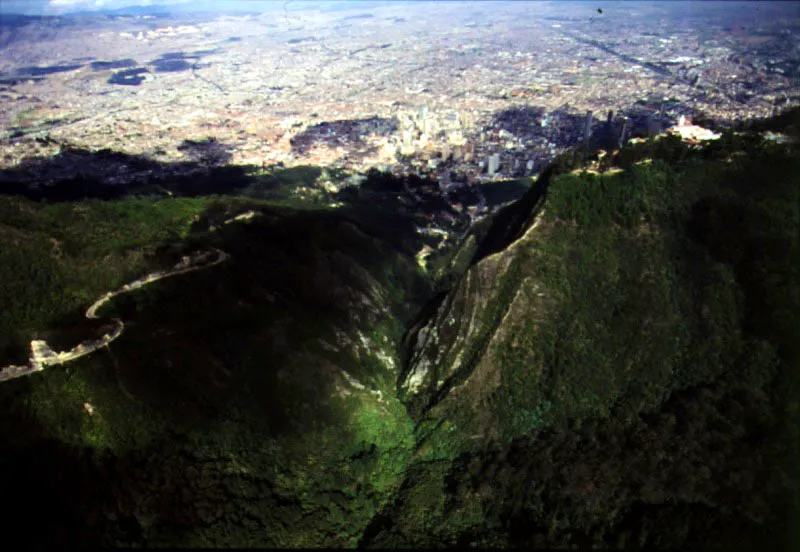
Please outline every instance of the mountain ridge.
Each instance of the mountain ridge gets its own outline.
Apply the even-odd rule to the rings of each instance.
[[[460,547],[718,546],[769,542],[787,549],[798,438],[794,328],[797,324],[796,266],[800,266],[797,144],[773,142],[756,129],[724,132],[719,141],[697,148],[670,136],[631,145],[602,157],[580,150],[561,156],[522,198],[466,232],[458,220],[441,231],[464,237],[460,243],[440,247],[437,264],[421,265],[414,254],[430,238],[414,231],[419,213],[398,210],[400,184],[376,173],[335,199],[351,201],[340,211],[321,205],[291,203],[278,193],[289,182],[319,175],[312,169],[227,183],[212,196],[188,187],[191,197],[114,197],[106,201],[67,199],[50,203],[0,195],[1,231],[16,247],[0,250],[2,297],[19,299],[10,317],[55,345],[85,333],[81,311],[100,293],[180,260],[187,252],[215,248],[230,254],[228,262],[122,295],[103,308],[126,321],[126,334],[108,347],[70,363],[0,385],[0,404],[7,416],[0,441],[1,484],[19,507],[9,526],[17,528],[42,497],[77,496],[78,502],[52,502],[39,516],[45,530],[29,538],[45,546],[57,535],[76,545]],[[773,129],[793,135],[791,115]]]

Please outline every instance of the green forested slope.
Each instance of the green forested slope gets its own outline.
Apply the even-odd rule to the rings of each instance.
[[[751,545],[765,539],[777,546],[788,546],[790,505],[797,487],[798,285],[800,214],[800,164],[794,146],[775,144],[752,134],[732,134],[698,152],[669,138],[624,149],[612,162],[626,168],[601,174],[578,170],[552,179],[542,217],[521,239],[472,267],[422,332],[401,390],[417,414],[418,462],[406,482],[407,491],[386,519],[398,517],[406,521],[377,525],[369,542],[376,546],[429,545],[437,542],[553,546],[638,544],[670,547]],[[417,505],[419,485],[442,497],[434,507]]]
[[[123,335],[107,347],[72,362],[0,385],[0,409],[5,421],[0,432],[0,488],[14,508],[9,526],[21,528],[30,512],[35,510],[43,531],[26,537],[35,545],[116,545],[258,547],[352,546],[401,481],[413,444],[411,420],[394,394],[399,341],[413,308],[427,298],[429,285],[415,262],[341,216],[322,210],[296,210],[249,199],[209,198],[152,201],[129,198],[115,201],[44,205],[17,198],[5,198],[7,235],[25,232],[16,249],[0,256],[7,280],[3,293],[4,338],[8,329],[17,329],[19,350],[25,338],[44,337],[59,351],[98,334],[96,321],[83,321],[83,311],[97,296],[147,272],[172,266],[184,253],[216,247],[231,255],[226,262],[209,269],[162,280],[120,297],[102,309],[101,316],[118,317],[126,322]],[[251,219],[225,224],[242,211],[254,211]],[[59,279],[26,280],[28,271]],[[57,239],[61,254],[50,251],[50,237]]]
[[[154,267],[152,256],[158,247],[186,236],[192,223],[212,202],[209,198],[180,198],[158,201],[135,199],[111,202],[93,201],[78,203],[41,204],[20,197],[0,195],[0,312],[0,352],[17,350],[35,335],[63,322],[64,318],[80,319],[82,310],[100,295],[133,279]],[[0,364],[8,360],[7,355],[0,354]]]
[[[380,186],[346,191],[370,199],[337,212],[306,203],[301,210],[252,198],[214,197],[37,203],[17,197],[0,196],[0,341],[4,358],[24,358],[26,341],[40,337],[66,347],[97,330],[81,313],[95,297],[151,270],[171,266],[186,252],[218,247],[232,257],[214,268],[164,280],[112,301],[103,314],[123,318],[126,332],[106,350],[0,385],[0,487],[13,509],[7,534],[44,546],[69,545],[243,547],[341,546],[390,547],[427,546],[620,547],[790,549],[797,506],[800,219],[800,164],[795,145],[770,142],[747,130],[695,150],[670,137],[633,145],[595,162],[571,151],[520,201],[474,229],[453,257],[443,249],[441,278],[435,282],[412,257],[422,244],[414,226],[421,214],[387,201],[378,212],[368,208],[382,193]],[[244,222],[223,223],[248,209],[258,214]],[[31,534],[25,523],[33,511],[41,530]],[[772,123],[795,135],[790,117]],[[452,278],[453,288],[428,302]]]

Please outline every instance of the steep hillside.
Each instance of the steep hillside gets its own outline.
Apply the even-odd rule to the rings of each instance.
[[[47,530],[28,537],[38,544],[122,545],[263,546],[346,546],[355,544],[375,512],[385,505],[400,482],[413,447],[412,424],[394,392],[399,363],[398,343],[415,307],[430,295],[430,287],[416,263],[342,217],[323,211],[297,211],[246,200],[207,200],[188,203],[177,198],[153,205],[130,199],[114,204],[87,203],[83,213],[96,221],[96,234],[73,223],[73,242],[59,241],[63,256],[53,259],[48,248],[27,259],[25,235],[20,237],[20,267],[39,272],[43,258],[62,289],[32,280],[19,299],[39,298],[40,309],[29,313],[22,301],[7,311],[10,322],[50,325],[42,336],[53,346],[69,347],[96,329],[91,322],[57,316],[62,308],[87,306],[74,298],[92,297],[120,285],[135,266],[168,267],[188,252],[215,247],[229,254],[228,261],[208,269],[160,281],[116,299],[99,314],[125,321],[125,333],[107,348],[73,362],[2,384],[0,394],[4,415],[0,485],[18,510],[14,523],[22,526],[26,513],[36,509]],[[31,241],[48,243],[50,210],[20,199],[6,200],[6,210],[27,221]],[[176,234],[159,249],[157,239],[150,241],[146,263],[134,237],[165,222],[162,214],[191,207],[195,217],[175,219]],[[103,264],[116,268],[103,280],[81,280],[82,270]],[[113,240],[122,240],[139,261],[128,260]],[[116,222],[113,232],[103,226],[110,218]],[[63,207],[71,218],[77,207]]]
[[[601,174],[581,169],[551,178],[543,211],[518,236],[476,262],[407,339],[412,351],[398,390],[416,421],[417,452],[400,500],[372,528],[366,543],[377,546],[456,544],[541,546],[643,544],[672,547],[722,545],[785,537],[787,508],[796,487],[797,398],[798,270],[800,263],[800,164],[795,147],[747,133],[729,133],[719,142],[697,151],[670,138],[629,147],[605,164],[623,166]]]
[[[519,200],[476,223],[427,180],[395,180],[379,173],[347,178],[315,168],[258,174],[236,185],[209,179],[182,198],[180,186],[130,197],[122,187],[98,202],[90,185],[77,196],[38,197],[0,196],[0,285],[0,363],[24,363],[32,338],[66,351],[116,318],[125,329],[118,339],[76,360],[0,383],[0,489],[11,508],[6,535],[39,546],[74,545],[230,547],[619,547],[789,549],[797,507],[800,310],[800,173],[795,114],[695,148],[670,137],[634,144],[599,159],[579,149],[559,158]],[[224,262],[157,280],[115,296],[87,320],[85,309],[103,294],[211,249],[226,253]],[[760,134],[765,130],[786,132],[788,141]],[[33,515],[40,530],[28,529]]]

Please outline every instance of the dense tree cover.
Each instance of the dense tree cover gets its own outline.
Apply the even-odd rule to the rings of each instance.
[[[29,498],[31,488],[45,505],[37,518],[43,530],[29,539],[47,548],[58,540],[65,544],[311,547],[355,545],[375,511],[385,506],[402,477],[414,445],[410,418],[394,395],[398,343],[414,307],[429,297],[429,285],[415,262],[337,213],[277,207],[256,199],[210,198],[155,201],[128,199],[119,202],[46,205],[20,201],[15,226],[55,233],[71,263],[61,268],[65,278],[75,278],[79,259],[96,275],[131,255],[143,265],[117,283],[75,279],[92,298],[151,269],[169,267],[187,252],[217,247],[231,255],[227,261],[210,269],[163,280],[113,300],[101,314],[125,320],[125,334],[108,347],[76,361],[0,385],[0,407],[7,422],[0,430],[0,487],[10,502],[22,505],[9,524],[15,527],[35,505]],[[75,304],[75,319],[57,319],[48,339],[70,332],[88,302]],[[254,210],[256,217],[224,225],[240,212]],[[26,284],[49,297],[48,281]],[[95,328],[84,328],[69,345],[94,334]],[[70,227],[49,223],[50,216]],[[72,220],[85,212],[86,222]]]
[[[500,232],[484,252],[477,243],[465,249],[464,263],[513,255],[501,273],[483,283],[492,298],[474,312],[483,329],[460,351],[465,368],[491,357],[501,377],[494,395],[459,412],[434,411],[438,419],[413,420],[394,395],[403,327],[430,295],[430,285],[404,251],[382,237],[381,226],[402,238],[414,226],[393,227],[392,182],[374,173],[354,194],[374,208],[352,225],[338,213],[269,207],[247,224],[222,225],[236,210],[233,199],[208,198],[43,204],[0,196],[0,201],[0,286],[0,332],[9,356],[34,333],[52,325],[68,326],[97,295],[164,263],[188,247],[220,246],[237,261],[124,296],[110,307],[131,324],[111,349],[2,387],[0,397],[7,421],[0,442],[0,480],[19,509],[13,523],[37,511],[43,542],[55,534],[71,543],[218,546],[509,546],[532,547],[789,548],[797,506],[800,223],[800,167],[795,147],[732,131],[703,148],[691,148],[670,137],[632,145],[599,161],[599,173],[582,170],[591,155],[578,149],[559,158],[543,202],[537,194],[528,213],[504,210],[514,232]],[[265,175],[258,198],[320,175],[309,169]],[[461,420],[485,411],[495,414],[499,439],[465,432]],[[529,318],[505,318],[520,288],[533,285],[522,299],[532,305]],[[527,234],[524,226],[544,204],[539,227]],[[503,248],[524,234],[512,251]],[[63,494],[76,500],[46,500]]]
[[[0,351],[19,353],[21,344],[67,317],[79,318],[83,309],[101,294],[115,288],[155,265],[148,257],[157,247],[186,235],[193,220],[211,201],[206,198],[179,198],[156,201],[132,198],[113,202],[92,201],[80,203],[64,203],[44,204],[13,196],[0,196],[0,296]],[[0,355],[0,361],[7,360],[5,353]]]
[[[731,131],[705,148],[693,148],[670,138],[635,144],[608,158],[607,166],[624,167],[623,172],[593,173],[578,168],[586,160],[579,150],[561,158],[547,195],[542,223],[524,246],[516,247],[511,270],[496,283],[502,288],[541,285],[540,313],[510,325],[496,354],[503,380],[491,403],[478,406],[499,413],[506,440],[479,452],[455,453],[410,470],[401,497],[367,539],[371,546],[456,544],[486,546],[564,547],[570,546],[752,549],[755,545],[787,550],[795,540],[792,520],[798,516],[798,339],[800,335],[800,162],[794,147]],[[465,417],[442,407],[435,414],[449,416],[425,437],[439,451],[458,450],[456,421]],[[418,505],[422,487],[440,500]]]
[[[556,431],[519,445],[519,456],[506,462],[511,466],[539,463],[527,476],[541,483],[533,498],[523,493],[509,515],[516,520],[511,540],[519,544],[648,544],[661,547],[754,545],[764,542],[787,548],[791,538],[789,521],[797,489],[798,336],[800,244],[800,161],[788,148],[731,133],[698,156],[670,151],[672,164],[657,159],[640,161],[625,172],[606,176],[585,173],[561,176],[551,187],[546,208],[548,223],[536,272],[560,296],[559,316],[530,342],[549,371],[539,404],[548,404]],[[490,478],[512,492],[527,478],[509,466],[509,480]],[[634,370],[637,375],[626,389],[621,371]],[[532,531],[519,527],[518,513],[533,527],[548,528]]]

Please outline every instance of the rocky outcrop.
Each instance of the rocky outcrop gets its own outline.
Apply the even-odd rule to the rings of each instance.
[[[455,390],[467,384],[474,374],[492,370],[487,364],[498,331],[503,332],[504,323],[511,312],[524,317],[532,301],[542,303],[537,297],[534,283],[524,277],[522,263],[528,256],[531,234],[536,228],[552,174],[550,170],[543,174],[521,200],[504,208],[487,225],[476,227],[472,240],[466,240],[464,244],[471,244],[472,265],[461,277],[450,292],[440,297],[438,305],[428,310],[406,336],[409,354],[406,370],[399,384],[400,394],[415,416],[421,417]],[[488,382],[499,383],[498,374],[479,376],[488,385],[480,393],[484,400],[497,389]]]
[[[796,317],[797,222],[797,154],[757,136],[728,135],[697,153],[669,138],[636,144],[614,156],[626,168],[601,174],[581,169],[552,179],[545,206],[483,231],[469,268],[424,314],[407,335],[408,362],[397,387],[415,422],[416,449],[398,499],[371,524],[361,544],[377,548],[442,546],[470,547],[577,548],[649,545],[662,547],[749,546],[764,541],[787,543],[787,501],[797,487],[786,474],[797,472],[788,444],[797,434],[797,424],[778,422],[798,390],[796,335],[784,331]],[[750,484],[762,475],[769,483]]]
[[[579,171],[541,179],[526,197],[475,226],[457,250],[426,276],[413,260],[414,248],[403,248],[330,211],[282,209],[256,202],[234,208],[248,224],[226,224],[234,214],[223,201],[199,219],[186,245],[160,252],[174,259],[190,246],[218,247],[232,255],[229,263],[118,297],[113,306],[126,321],[126,334],[106,352],[78,360],[75,371],[52,370],[0,387],[10,422],[0,427],[0,487],[18,508],[8,524],[19,527],[43,497],[70,496],[75,500],[48,502],[37,519],[46,529],[29,538],[46,546],[50,535],[67,536],[77,544],[220,547],[500,547],[577,548],[649,545],[671,548],[758,542],[781,528],[795,481],[785,459],[796,449],[796,403],[788,391],[797,385],[788,326],[796,318],[797,214],[796,160],[782,145],[753,142],[749,155],[731,155],[741,145],[726,137],[704,151],[659,158],[659,141],[624,150],[624,169],[602,173]],[[751,181],[769,171],[774,178],[755,189]],[[38,435],[42,446],[20,445]]]

